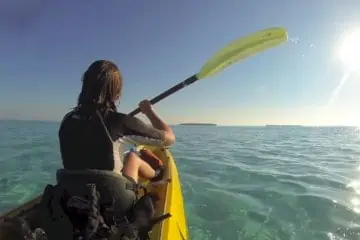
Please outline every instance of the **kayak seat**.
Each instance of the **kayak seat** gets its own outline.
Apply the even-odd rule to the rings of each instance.
[[[66,191],[66,196],[70,196],[67,201],[66,207],[62,207],[65,213],[72,221],[76,225],[76,229],[83,229],[92,234],[98,234],[110,236],[116,234],[116,239],[127,240],[144,240],[149,238],[149,235],[154,225],[170,217],[169,213],[155,217],[155,205],[159,198],[150,192],[145,191],[145,194],[138,199],[135,193],[139,186],[136,182],[125,176],[117,174],[113,172],[104,170],[71,170],[59,169],[57,172],[57,184],[56,188],[61,191],[54,190],[52,194],[43,194],[46,195],[52,195],[53,199],[57,199],[56,192],[63,196],[61,188]],[[58,224],[65,218],[65,214],[57,214]],[[82,210],[84,206],[91,206],[90,211],[86,211],[85,215],[81,214]],[[50,227],[46,227],[50,236],[54,236],[53,231]],[[68,214],[71,208],[76,209],[76,215]],[[103,212],[100,208],[111,205],[108,211]],[[64,229],[71,229],[63,223],[62,223]],[[81,236],[86,236],[85,232],[81,232]],[[52,227],[52,228],[59,232],[59,228]],[[93,204],[89,205],[85,204],[86,201]],[[87,196],[85,200],[81,197]],[[109,238],[100,238],[104,240]]]
[[[135,191],[137,184],[129,178],[111,171],[90,169],[86,170],[73,170],[59,169],[56,174],[57,182],[58,185],[66,189],[70,195],[81,195],[86,188],[86,185],[91,184],[95,184],[97,190],[100,194],[101,198],[101,204],[108,204],[113,202],[116,215],[123,216],[132,206],[136,199]]]

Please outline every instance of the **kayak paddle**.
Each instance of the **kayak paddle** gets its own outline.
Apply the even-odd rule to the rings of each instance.
[[[161,100],[199,80],[212,76],[228,67],[235,62],[254,55],[258,53],[276,46],[286,42],[288,38],[286,30],[283,28],[270,28],[259,31],[245,37],[240,38],[230,43],[215,54],[203,65],[199,72],[190,77],[165,91],[157,96],[150,100],[151,104],[154,104]],[[138,108],[128,114],[133,116],[142,111]]]

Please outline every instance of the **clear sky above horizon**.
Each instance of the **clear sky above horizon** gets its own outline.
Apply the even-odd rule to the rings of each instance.
[[[344,33],[350,29],[360,28],[360,1],[354,0],[339,1],[335,0],[302,1],[266,0],[238,1],[193,1],[189,0],[179,1],[115,1],[46,1],[6,0],[0,2],[0,118],[59,120],[75,104],[80,88],[82,73],[93,60],[108,59],[117,63],[124,77],[124,89],[119,111],[128,112],[134,109],[140,100],[154,96],[197,72],[205,61],[215,52],[233,40],[262,29],[277,26],[287,28],[290,40],[285,44],[257,55],[235,65],[220,74],[186,88],[155,105],[157,112],[169,123],[190,122],[212,122],[225,125],[297,124],[310,125],[360,125],[360,75],[352,72],[334,99],[334,93],[347,71],[337,55],[337,49]]]

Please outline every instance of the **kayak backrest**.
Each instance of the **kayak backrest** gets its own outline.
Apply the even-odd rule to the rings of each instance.
[[[75,171],[59,170],[57,174],[58,185],[54,186],[48,186],[44,193],[41,206],[45,207],[41,215],[43,219],[49,219],[42,222],[45,230],[52,237],[59,237],[58,230],[68,235],[61,235],[60,239],[68,238],[69,234],[76,234],[73,236],[89,236],[90,233],[93,237],[101,235],[111,237],[114,233],[118,240],[147,240],[154,225],[170,217],[170,213],[155,217],[155,205],[158,200],[157,195],[147,191],[140,199],[133,198],[123,206],[119,206],[119,201],[123,201],[125,197],[133,196],[134,192],[127,189],[127,183],[131,183],[128,179],[109,172],[93,170],[81,171]],[[110,202],[109,191],[110,191],[117,197]],[[49,223],[52,217],[56,222]],[[46,206],[52,206],[47,211]],[[115,192],[109,187],[116,188]],[[133,193],[129,196],[126,191]],[[109,196],[104,197],[101,192]],[[70,229],[76,229],[74,232]],[[109,239],[106,237],[100,239]]]
[[[101,197],[94,184],[89,184],[80,192],[75,196],[70,195],[66,189],[59,185],[51,186],[53,185],[48,184],[42,196],[41,201],[37,210],[37,216],[39,219],[40,226],[44,231],[49,240],[80,239],[86,240],[95,239],[107,239],[115,233],[109,225],[105,222],[104,218],[107,214],[112,206],[101,206],[100,201]],[[112,225],[113,221],[107,221]]]
[[[67,189],[70,195],[75,195],[79,193],[87,184],[95,184],[97,189],[100,192],[102,204],[106,204],[115,201],[115,210],[118,215],[121,216],[131,207],[135,200],[134,183],[127,178],[121,175],[115,173],[111,171],[103,170],[71,170],[59,169],[57,172],[57,184]]]
[[[23,239],[30,240],[46,240],[46,234],[43,229],[36,228],[33,232],[31,229],[27,221],[24,219],[20,217],[15,217],[11,218],[4,218],[0,223],[0,240],[25,240]]]

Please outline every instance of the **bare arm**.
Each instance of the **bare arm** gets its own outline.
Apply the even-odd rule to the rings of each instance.
[[[171,145],[175,143],[175,136],[172,130],[155,112],[156,111],[150,110],[146,115],[155,129],[163,130],[165,133],[165,144],[167,145]]]

